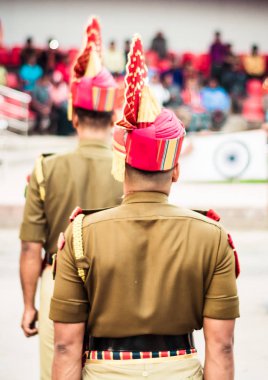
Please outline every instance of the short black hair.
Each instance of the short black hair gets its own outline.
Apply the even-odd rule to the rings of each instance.
[[[74,107],[74,112],[78,117],[80,123],[84,125],[103,128],[109,127],[111,125],[112,121],[113,112],[102,111],[88,110],[78,107]]]

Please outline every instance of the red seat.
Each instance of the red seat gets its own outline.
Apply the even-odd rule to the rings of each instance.
[[[68,54],[71,65],[74,62],[77,57],[79,53],[79,50],[75,48],[72,48],[68,50]]]
[[[182,65],[186,65],[184,64],[191,62],[189,63],[193,63],[195,59],[196,56],[194,56],[196,55],[190,52],[185,52],[184,54],[183,52],[182,59]]]
[[[11,50],[9,60],[10,66],[16,67],[20,66],[21,62],[21,54],[22,48],[19,46],[14,46]]]
[[[6,84],[8,88],[9,87],[14,88],[14,89],[19,88],[19,83],[18,78],[16,74],[16,73],[9,72],[8,74],[7,72],[7,80]]]
[[[243,107],[242,114],[245,119],[250,122],[263,122],[264,120],[264,112],[263,108],[262,97],[256,96],[251,96],[244,101]]]
[[[247,83],[247,94],[250,96],[260,96],[261,98],[263,90],[262,86],[262,82],[260,80],[256,79],[249,79]]]
[[[157,53],[154,51],[150,50],[146,52],[145,55],[147,65],[151,68],[158,68],[159,59]]]
[[[204,74],[204,76],[209,76],[210,72],[211,61],[210,56],[209,54],[200,54],[195,56],[193,63],[194,68],[198,71]]]
[[[160,72],[164,72],[170,70],[172,65],[171,66],[171,61],[168,59],[163,59],[158,62],[158,68]]]
[[[8,49],[4,47],[0,47],[0,64],[6,66],[8,65],[9,61],[9,53]]]

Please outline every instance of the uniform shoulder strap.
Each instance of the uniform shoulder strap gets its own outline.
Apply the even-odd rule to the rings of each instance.
[[[83,234],[82,230],[83,224],[83,220],[85,216],[86,215],[82,213],[78,215],[74,218],[73,225],[73,243],[75,259],[77,260],[81,259],[84,255],[83,244]],[[81,278],[83,282],[85,282],[86,274],[85,275],[85,270],[83,268],[77,267],[79,277]]]
[[[43,162],[44,158],[49,156],[53,154],[41,154],[36,161],[35,172],[36,178],[39,188],[40,199],[43,201],[45,200],[46,191],[45,190],[45,181],[43,169]]]
[[[203,215],[213,220],[219,222],[221,218],[220,217],[214,210],[210,209],[209,210],[205,211],[207,210],[193,210],[193,211]]]
[[[80,209],[82,208],[76,207],[72,213],[70,217],[70,221],[73,222],[73,243],[74,253],[76,261],[84,257],[83,238],[83,233],[82,229],[83,227],[83,220],[86,215],[88,215],[101,211],[105,210],[106,209],[84,210]],[[85,282],[86,276],[86,272],[84,268],[80,267],[77,265],[78,274],[84,283]]]

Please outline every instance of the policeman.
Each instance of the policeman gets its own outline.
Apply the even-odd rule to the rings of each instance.
[[[152,380],[203,379],[203,370],[197,356],[192,334],[194,330],[204,328],[206,347],[206,358],[204,372],[206,380],[232,380],[234,376],[233,355],[233,343],[234,321],[240,315],[236,285],[236,276],[239,270],[236,253],[230,238],[219,224],[217,215],[211,210],[208,214],[212,219],[197,212],[168,204],[168,196],[172,182],[177,182],[179,175],[178,160],[185,131],[181,123],[171,111],[159,108],[149,88],[145,84],[146,70],[140,37],[135,37],[130,51],[126,77],[126,101],[123,119],[119,122],[114,134],[114,158],[113,173],[119,179],[124,178],[124,198],[123,205],[96,213],[78,211],[72,224],[68,227],[57,258],[57,269],[54,293],[51,303],[50,315],[55,327],[55,350],[53,366],[53,379],[80,379],[83,371],[83,379],[91,380],[106,379],[135,379],[148,378]],[[83,337],[86,344],[86,363],[82,371],[81,360]]]
[[[71,108],[73,125],[78,134],[79,144],[76,150],[66,154],[41,156],[37,161],[28,186],[23,220],[20,231],[21,247],[20,270],[24,302],[24,311],[22,319],[22,329],[27,337],[33,336],[39,332],[40,342],[41,374],[41,380],[50,380],[53,355],[53,324],[49,319],[49,308],[54,284],[52,276],[52,256],[57,250],[57,241],[60,232],[66,229],[69,216],[74,207],[78,204],[88,208],[101,208],[114,206],[121,203],[122,191],[122,185],[115,181],[111,174],[112,160],[112,152],[109,141],[110,140],[113,112],[117,94],[117,86],[111,74],[101,65],[100,54],[100,30],[98,20],[93,18],[87,29],[87,43],[74,65],[71,89]],[[38,278],[41,272],[42,262],[41,253],[43,247],[46,253],[41,283],[41,296],[39,316],[35,307],[35,297]],[[34,324],[38,318],[38,329]]]

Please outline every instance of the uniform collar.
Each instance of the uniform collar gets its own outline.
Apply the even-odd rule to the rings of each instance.
[[[159,192],[134,192],[127,195],[123,198],[123,204],[140,203],[168,203],[168,197],[166,194]]]
[[[78,148],[91,147],[98,147],[103,148],[110,149],[109,144],[101,140],[93,139],[84,139],[79,141]]]

